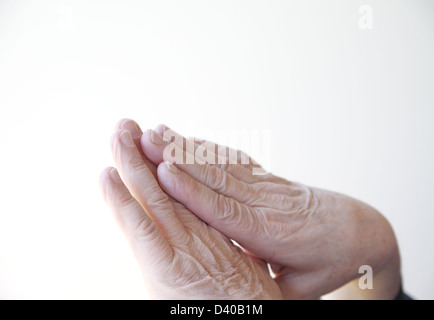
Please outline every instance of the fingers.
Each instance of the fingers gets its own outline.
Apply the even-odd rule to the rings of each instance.
[[[228,197],[232,198],[249,206],[261,205],[264,202],[265,196],[261,191],[257,190],[254,186],[236,178],[226,171],[216,166],[205,164],[177,164],[176,166],[198,181],[216,192]]]
[[[151,161],[157,166],[164,161],[163,156],[164,150],[168,143],[168,142],[163,140],[163,137],[153,130],[145,130],[141,138],[141,148],[143,152],[146,156]]]
[[[197,145],[210,145],[208,144],[214,145],[218,155],[225,157],[232,160],[232,162],[243,165],[243,167],[250,169],[250,168],[259,167],[256,161],[244,152],[240,150],[238,150],[225,146],[217,144],[208,140],[193,137],[189,137],[188,140],[194,141]]]
[[[252,180],[249,183],[260,181],[265,181],[270,174],[265,171],[256,161],[243,151],[234,149],[229,147],[217,144],[208,140],[201,139],[195,138],[189,138],[189,140],[195,141],[196,144],[207,146],[207,145],[211,145],[217,152],[219,158],[227,158],[223,165],[219,167],[227,171],[236,170],[233,174],[238,177],[239,175],[241,180],[245,181]]]
[[[255,189],[248,184],[232,176],[231,174],[217,166],[206,164],[177,164],[177,166],[197,180],[217,192],[235,199],[249,205],[254,205],[257,193]],[[169,159],[164,159],[165,148],[167,148],[167,143],[160,134],[152,130],[148,130],[143,133],[142,142],[146,155],[155,163],[160,163]],[[177,163],[185,163],[187,158],[184,151],[188,148],[178,147],[177,143],[174,148],[176,148],[175,151],[181,154],[180,158],[183,161],[174,161]],[[178,137],[173,141],[180,143],[182,145],[184,138],[174,133],[172,133]]]
[[[115,130],[119,130],[124,129],[122,130],[127,130],[130,132],[135,144],[140,147],[140,140],[142,133],[142,131],[138,124],[133,120],[126,118],[119,120],[115,127]]]
[[[119,130],[112,136],[112,150],[116,165],[123,181],[131,194],[156,224],[164,236],[166,236],[169,240],[176,239],[180,240],[180,238],[185,236],[185,231],[183,225],[176,215],[171,201],[167,194],[161,189],[157,181],[148,166],[144,163],[131,135],[130,131],[124,130]]]
[[[100,180],[100,185],[105,200],[111,208],[121,228],[131,243],[137,257],[144,260],[146,262],[153,261],[157,258],[166,263],[170,262],[173,254],[172,250],[165,239],[161,234],[155,224],[145,212],[137,201],[133,198],[121,179],[115,168],[107,168],[101,173]]]
[[[126,119],[122,119],[115,125],[115,130],[119,130],[122,129],[127,130],[130,132],[134,142],[141,155],[143,160],[151,171],[155,178],[156,176],[156,165],[149,160],[144,154],[141,150],[142,150],[140,146],[140,141],[143,133],[139,125],[133,120],[125,118]]]
[[[193,141],[186,139],[174,131],[161,124],[154,130],[148,130],[143,133],[141,141],[141,146],[144,153],[153,163],[157,165],[164,161],[168,161],[172,163],[192,165],[196,166],[205,163],[213,165],[224,170],[236,178],[246,183],[252,183],[264,181],[264,177],[259,175],[252,175],[253,166],[239,164],[243,159],[250,158],[243,153],[231,151],[227,151],[226,156],[222,150],[226,148],[219,146],[207,140],[201,144],[194,143]],[[216,149],[221,153],[215,153]]]
[[[261,214],[255,209],[247,206],[233,199],[217,193],[205,185],[199,182],[187,174],[180,170],[174,165],[167,162],[164,162],[159,165],[157,170],[158,178],[162,186],[168,194],[183,204],[200,218],[227,236],[242,244],[249,242],[253,234],[262,234],[263,222]]]

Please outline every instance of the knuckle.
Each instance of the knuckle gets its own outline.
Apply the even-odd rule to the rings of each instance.
[[[269,195],[269,202],[273,204],[270,207],[277,209],[282,210],[289,213],[293,213],[297,211],[296,209],[298,206],[299,201],[298,200],[291,197],[289,197],[285,195]]]
[[[254,208],[254,211],[252,215],[251,213],[252,220],[250,224],[251,226],[251,230],[252,234],[264,234],[269,227],[269,223],[267,222],[267,218],[269,215],[266,208]]]
[[[218,222],[224,226],[229,226],[238,230],[244,235],[249,234],[262,234],[264,231],[264,218],[263,213],[255,208],[251,208],[230,198],[219,195],[217,201],[216,207],[218,211]]]
[[[210,186],[210,187],[218,192],[220,192],[226,188],[227,179],[226,178],[226,174],[222,170],[215,166],[213,166],[207,165],[205,171],[205,180],[206,185]]]
[[[257,188],[253,185],[247,184],[249,183],[242,182],[243,188],[245,191],[245,193],[249,199],[247,200],[250,200],[254,201],[254,200],[259,198],[259,199],[263,197],[263,192]]]
[[[169,199],[168,195],[161,190],[159,186],[155,185],[155,186],[148,187],[145,191],[145,195],[147,199],[148,206],[153,209],[162,207],[166,204]]]
[[[255,206],[260,206],[272,208],[276,208],[283,209],[290,205],[293,200],[287,194],[282,186],[277,184],[266,182],[259,182],[253,185],[249,185],[247,186],[254,190],[255,198],[251,204]]]
[[[254,218],[243,204],[233,200],[233,199],[222,196],[220,196],[219,204],[218,206],[220,223],[227,225],[231,225],[232,227],[237,226],[242,226],[244,230],[246,228],[249,229],[253,223]]]
[[[134,227],[133,231],[134,237],[139,242],[148,240],[148,239],[154,235],[157,227],[156,226],[150,218],[146,216],[145,216],[139,220]]]
[[[128,160],[126,163],[127,168],[129,172],[143,172],[148,169],[143,161],[143,159],[134,157],[129,159]]]
[[[114,201],[114,206],[118,208],[126,208],[126,209],[134,205],[135,201],[135,199],[131,196],[132,195],[126,192],[125,192],[123,193],[117,194],[116,198],[112,200]]]
[[[232,223],[236,214],[231,202],[229,198],[226,197],[219,194],[217,197],[217,202],[216,207],[218,211],[219,215],[219,218],[221,222]]]

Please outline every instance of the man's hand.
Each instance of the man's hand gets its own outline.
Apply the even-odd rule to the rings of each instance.
[[[140,151],[139,145],[142,132],[132,120],[123,120],[118,125],[118,129],[112,139],[112,149],[117,168],[107,168],[101,175],[101,185],[105,199],[112,209],[119,223],[130,242],[144,275],[147,286],[153,298],[175,299],[281,299],[280,290],[269,274],[266,263],[244,253],[225,236],[202,221],[194,215],[183,205],[168,196],[160,187],[156,179],[157,175],[162,177],[177,173],[176,167],[163,163],[157,167],[148,160]]]
[[[343,195],[310,187],[283,179],[271,174],[253,176],[252,169],[259,167],[250,159],[247,165],[237,164],[221,164],[221,157],[229,154],[229,149],[215,146],[207,141],[195,144],[163,126],[158,126],[155,131],[146,131],[141,138],[142,151],[156,165],[173,157],[167,149],[184,153],[179,159],[196,159],[194,164],[177,163],[178,170],[158,170],[158,178],[163,189],[204,221],[238,243],[254,256],[266,260],[271,266],[285,299],[304,298],[315,299],[348,283],[340,292],[345,292],[344,298],[392,299],[398,291],[400,283],[399,256],[396,240],[390,225],[376,210],[363,203]],[[357,272],[362,264],[372,266],[374,273],[374,290],[361,291],[353,280],[360,276]],[[198,156],[201,163],[204,159],[214,159],[213,164],[197,164]]]

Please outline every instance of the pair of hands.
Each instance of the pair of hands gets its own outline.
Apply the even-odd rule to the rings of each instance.
[[[219,146],[217,154],[213,144],[206,141],[192,142],[163,126],[143,132],[135,121],[126,119],[120,121],[112,138],[112,149],[117,169],[108,167],[101,175],[101,184],[104,196],[130,242],[143,273],[149,291],[154,298],[176,299],[316,299],[339,288],[335,293],[342,298],[393,298],[398,291],[400,283],[399,256],[395,237],[389,224],[376,210],[354,199],[328,191],[312,188],[271,175],[252,175],[252,169],[259,167],[250,159],[249,164],[197,164],[171,164],[167,161],[174,151],[184,159],[202,154],[204,159],[216,159],[211,163],[222,163],[221,150],[230,151]],[[361,265],[370,265],[374,272],[374,290],[359,290],[356,280]],[[267,263],[271,268],[275,277],[270,276]],[[173,138],[173,142],[167,139],[168,134]],[[234,240],[241,246],[236,246],[230,239]]]

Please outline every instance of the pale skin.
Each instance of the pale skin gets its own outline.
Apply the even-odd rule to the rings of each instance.
[[[260,270],[260,276],[252,279],[260,279],[263,286],[271,289],[265,297],[275,299],[316,299],[332,291],[330,297],[349,299],[391,299],[396,296],[400,285],[400,264],[397,243],[391,227],[381,214],[371,207],[350,197],[288,181],[272,174],[254,175],[251,169],[260,167],[249,159],[249,164],[216,164],[229,153],[227,148],[215,148],[213,144],[205,141],[193,144],[174,132],[169,133],[176,138],[171,145],[179,146],[175,151],[183,153],[182,158],[215,159],[211,164],[169,164],[163,161],[173,160],[167,150],[167,127],[163,126],[142,133],[137,124],[132,121],[125,120],[119,125],[133,134],[140,160],[150,172],[154,180],[151,184],[139,176],[127,173],[131,166],[124,166],[125,158],[121,157],[115,143],[114,152],[116,165],[122,175],[122,192],[115,192],[110,179],[102,178],[102,184],[108,201],[116,213],[121,211],[116,204],[116,197],[126,199],[128,194],[142,209],[142,215],[146,215],[155,225],[160,238],[168,237],[163,224],[180,225],[202,225],[224,238],[213,243],[225,242],[232,249],[229,237],[242,246],[244,252],[234,249],[251,266],[249,276]],[[169,195],[168,200],[174,203],[173,208],[180,208],[181,215],[163,205],[166,201],[158,201],[152,205],[165,212],[162,220],[148,208],[152,199],[147,193],[141,195],[133,189],[139,186],[143,190],[150,189]],[[361,290],[358,285],[358,271],[361,264],[373,267],[374,290]],[[148,246],[136,248],[136,256],[153,256]],[[268,277],[264,262],[269,263],[275,275],[274,279]],[[146,266],[144,276],[159,270]],[[209,297],[193,290],[191,296],[204,298]],[[236,260],[240,257],[223,254],[222,258]],[[191,248],[197,245],[190,240],[188,252],[198,252]],[[203,268],[210,268],[215,261],[204,259],[209,265]],[[119,213],[121,223],[129,214]],[[189,231],[197,233],[197,229],[188,227]],[[199,285],[191,288],[206,290]],[[201,236],[206,242],[210,241],[207,236]],[[245,295],[254,298],[250,292]],[[159,287],[158,283],[150,287]],[[176,286],[171,292],[177,292]]]
[[[281,299],[282,295],[277,285],[270,275],[265,262],[244,253],[224,235],[202,221],[184,206],[167,195],[160,187],[156,178],[168,170],[165,164],[158,167],[148,161],[139,150],[140,144],[141,130],[129,121],[121,121],[112,139],[113,155],[117,168],[107,168],[101,175],[100,181],[104,197],[114,213],[116,218],[129,241],[143,273],[148,290],[152,298],[167,299]]]

